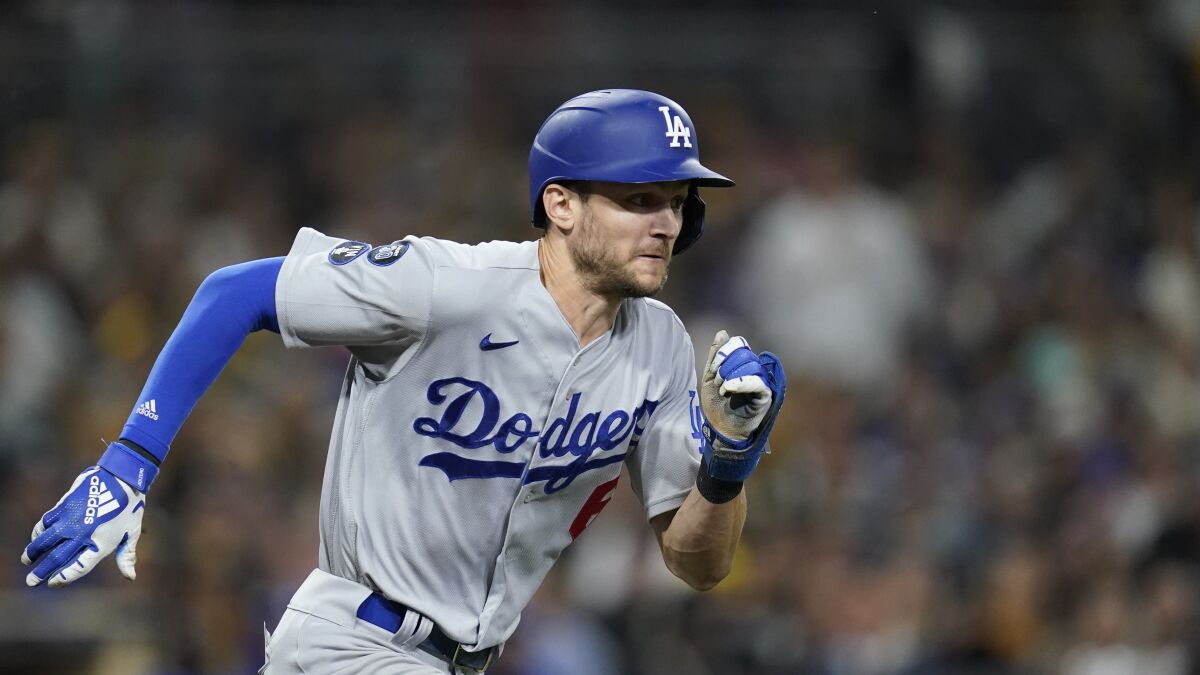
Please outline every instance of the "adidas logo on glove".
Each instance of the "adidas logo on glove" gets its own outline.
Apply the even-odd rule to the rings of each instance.
[[[85,513],[84,524],[92,524],[97,517],[103,517],[120,506],[104,482],[100,480],[98,476],[94,475],[89,479],[88,496]]]
[[[159,416],[156,410],[156,401],[153,399],[145,402],[138,406],[136,410],[137,414],[145,416],[153,420],[158,420]]]

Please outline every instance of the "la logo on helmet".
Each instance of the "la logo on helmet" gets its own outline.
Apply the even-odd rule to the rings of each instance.
[[[673,140],[668,147],[681,147],[692,148],[690,140],[691,134],[690,128],[684,125],[681,117],[677,115],[671,115],[669,106],[661,106],[657,108],[663,114],[667,129],[665,135]],[[681,138],[683,142],[682,147],[680,142]]]

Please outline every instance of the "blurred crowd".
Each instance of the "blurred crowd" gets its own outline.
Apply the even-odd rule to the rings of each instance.
[[[17,558],[36,519],[119,431],[158,352],[203,277],[225,264],[285,254],[299,226],[380,244],[412,233],[469,241],[534,238],[525,201],[525,157],[536,126],[560,100],[611,83],[659,90],[688,107],[706,164],[740,182],[734,190],[708,191],[709,227],[699,245],[675,261],[663,297],[687,323],[700,352],[720,326],[782,356],[792,383],[770,454],[748,486],[750,517],[732,576],[711,593],[695,594],[667,574],[634,496],[626,489],[559,561],[494,671],[498,675],[874,675],[943,674],[1184,675],[1200,672],[1200,8],[1193,0],[1017,3],[1001,12],[982,2],[834,3],[801,9],[758,1],[736,16],[716,3],[669,3],[655,12],[617,1],[634,19],[627,50],[583,44],[550,63],[534,44],[511,42],[545,23],[546,6],[517,2],[403,12],[363,2],[333,13],[304,4],[268,3],[251,10],[207,3],[29,2],[0,19],[0,467],[0,546],[12,559],[0,591],[0,671],[18,673],[250,673],[261,663],[263,622],[272,628],[291,593],[316,562],[319,488],[345,350],[285,351],[275,334],[253,334],[185,424],[149,498],[135,584],[123,581],[109,563],[69,590],[24,590]],[[676,21],[700,66],[684,68],[646,43],[645,23]],[[589,19],[599,19],[603,3],[580,3],[566,12],[585,43]],[[379,36],[375,24],[420,42],[421,62]],[[776,57],[737,56],[765,41]],[[328,35],[358,29],[366,37],[342,44]],[[705,71],[704,59],[731,60],[726,71]],[[456,33],[442,47],[429,26]],[[732,22],[747,42],[722,38]]]

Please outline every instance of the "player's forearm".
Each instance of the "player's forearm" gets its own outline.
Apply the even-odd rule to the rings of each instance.
[[[200,287],[156,361],[139,398],[120,436],[138,446],[144,453],[127,454],[122,447],[114,450],[137,468],[146,468],[152,475],[166,455],[172,441],[195,404],[216,378],[250,332],[262,329],[279,331],[274,302],[274,289],[283,258],[272,258],[228,267],[211,274]],[[130,483],[141,490],[146,486]]]
[[[746,516],[746,500],[744,491],[725,503],[715,504],[705,499],[695,487],[677,511],[662,536],[662,548],[664,559],[669,570],[697,590],[709,590],[728,575]]]

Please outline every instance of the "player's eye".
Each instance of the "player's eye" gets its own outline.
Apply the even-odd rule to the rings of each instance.
[[[681,211],[686,201],[686,197],[682,196],[675,196],[671,201],[671,206],[672,210],[677,212]]]

